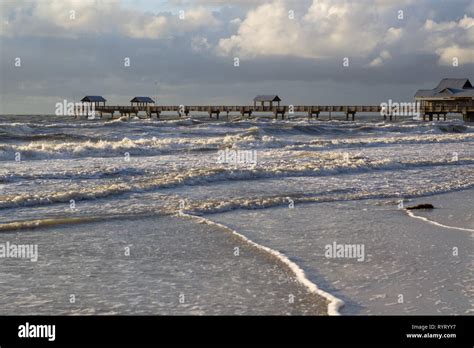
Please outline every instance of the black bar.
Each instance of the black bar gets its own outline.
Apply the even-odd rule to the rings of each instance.
[[[260,344],[279,344],[292,345],[309,343],[331,345],[337,344],[350,345],[371,344],[398,345],[405,344],[430,347],[437,346],[462,347],[472,347],[473,339],[473,316],[391,316],[377,317],[373,316],[309,317],[256,317],[222,316],[216,317],[152,316],[72,316],[68,317],[48,316],[0,316],[0,348],[6,348],[18,346],[61,345],[107,344],[136,346],[147,344]],[[37,325],[55,325],[55,341],[50,341],[46,338],[18,338],[19,326],[27,323]],[[456,334],[455,338],[441,337],[408,338],[407,334],[431,335],[436,334]]]

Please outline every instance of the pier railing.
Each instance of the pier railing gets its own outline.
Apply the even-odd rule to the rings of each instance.
[[[354,121],[356,113],[380,113],[385,118],[395,116],[411,116],[419,114],[432,120],[434,115],[441,115],[445,118],[447,113],[461,113],[466,121],[474,121],[474,102],[466,101],[454,103],[421,103],[423,104],[407,103],[403,104],[405,115],[400,113],[395,113],[390,110],[386,110],[382,113],[383,109],[381,105],[294,105],[272,106],[238,105],[144,105],[137,106],[107,105],[95,106],[95,110],[99,115],[106,114],[111,114],[113,118],[115,113],[122,115],[129,115],[133,114],[138,115],[139,112],[145,112],[148,117],[152,117],[154,113],[158,118],[162,112],[176,112],[180,116],[183,114],[187,115],[192,112],[206,112],[211,117],[215,115],[218,119],[220,114],[224,113],[228,115],[232,112],[237,112],[244,116],[262,112],[273,113],[276,118],[297,113],[306,113],[308,118],[319,117],[320,113],[329,113],[329,118],[334,113],[345,113],[347,121],[350,117]]]

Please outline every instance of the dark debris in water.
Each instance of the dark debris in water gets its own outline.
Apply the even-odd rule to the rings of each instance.
[[[434,206],[431,204],[418,204],[418,205],[407,207],[405,208],[408,210],[426,209],[434,209]]]

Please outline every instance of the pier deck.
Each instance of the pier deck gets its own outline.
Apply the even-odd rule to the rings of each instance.
[[[113,119],[115,113],[122,115],[138,115],[139,112],[144,112],[150,119],[154,114],[158,119],[161,113],[166,112],[175,112],[178,116],[187,115],[193,112],[207,112],[211,118],[215,115],[218,120],[221,114],[239,113],[243,116],[250,116],[256,113],[272,113],[276,119],[279,115],[283,120],[286,116],[298,113],[306,113],[309,119],[314,117],[318,118],[322,112],[328,113],[330,119],[332,113],[344,113],[347,119],[355,120],[356,113],[381,113],[383,107],[379,105],[286,105],[282,106],[228,105],[210,105],[212,106],[198,105],[191,106],[185,105],[142,105],[138,106],[102,105],[95,105],[95,112],[101,115],[109,113]],[[436,114],[438,121],[441,115],[445,120],[447,114],[455,113],[462,114],[465,121],[474,122],[474,102],[465,102],[454,105],[438,103],[435,105],[417,107],[411,106],[407,106],[403,108],[403,112],[411,116],[419,114],[425,120],[428,118],[431,122]],[[400,116],[404,118],[405,114],[400,114],[400,109],[398,113],[392,112],[388,112],[380,116],[385,119]],[[81,115],[80,107],[75,109],[76,115]]]

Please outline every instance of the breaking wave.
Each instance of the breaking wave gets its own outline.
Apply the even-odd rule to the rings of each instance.
[[[348,164],[341,159],[342,154],[330,153],[328,162],[321,164],[320,162],[310,163],[278,165],[271,167],[252,167],[245,169],[230,169],[224,166],[209,168],[190,169],[186,171],[169,172],[158,175],[146,176],[133,181],[121,181],[99,185],[92,187],[83,187],[66,191],[59,191],[52,193],[32,193],[14,194],[0,196],[0,209],[11,208],[21,206],[34,206],[68,202],[72,199],[77,200],[87,200],[114,196],[132,192],[142,192],[186,185],[191,186],[233,180],[249,180],[306,176],[310,177],[369,172],[376,170],[402,170],[422,167],[449,166],[464,164],[474,164],[474,160],[459,161],[454,163],[447,159],[441,159],[437,161],[417,161],[395,162],[387,160],[374,160],[359,158]],[[472,178],[466,177],[464,182],[460,181],[448,186],[454,189],[465,186],[465,182],[472,183]],[[434,192],[438,189],[446,190],[447,185],[442,183],[439,189],[435,186],[430,187],[430,192]]]
[[[125,137],[120,140],[95,140],[82,136],[76,136],[77,139],[82,141],[71,142],[69,137],[63,134],[53,135],[34,135],[38,137],[63,137],[68,139],[64,142],[47,141],[43,142],[35,141],[28,144],[0,144],[0,160],[12,160],[16,153],[22,153],[22,158],[35,160],[46,159],[61,159],[91,157],[121,157],[126,153],[135,156],[149,156],[172,153],[178,151],[203,151],[218,150],[226,147],[248,149],[276,148],[292,150],[310,150],[333,149],[351,146],[375,147],[385,145],[474,142],[474,133],[452,135],[446,134],[381,138],[376,137],[324,139],[311,140],[306,142],[288,139],[278,139],[271,136],[261,134],[261,130],[255,127],[238,134],[208,137],[174,137],[162,138],[154,137],[133,139]]]

